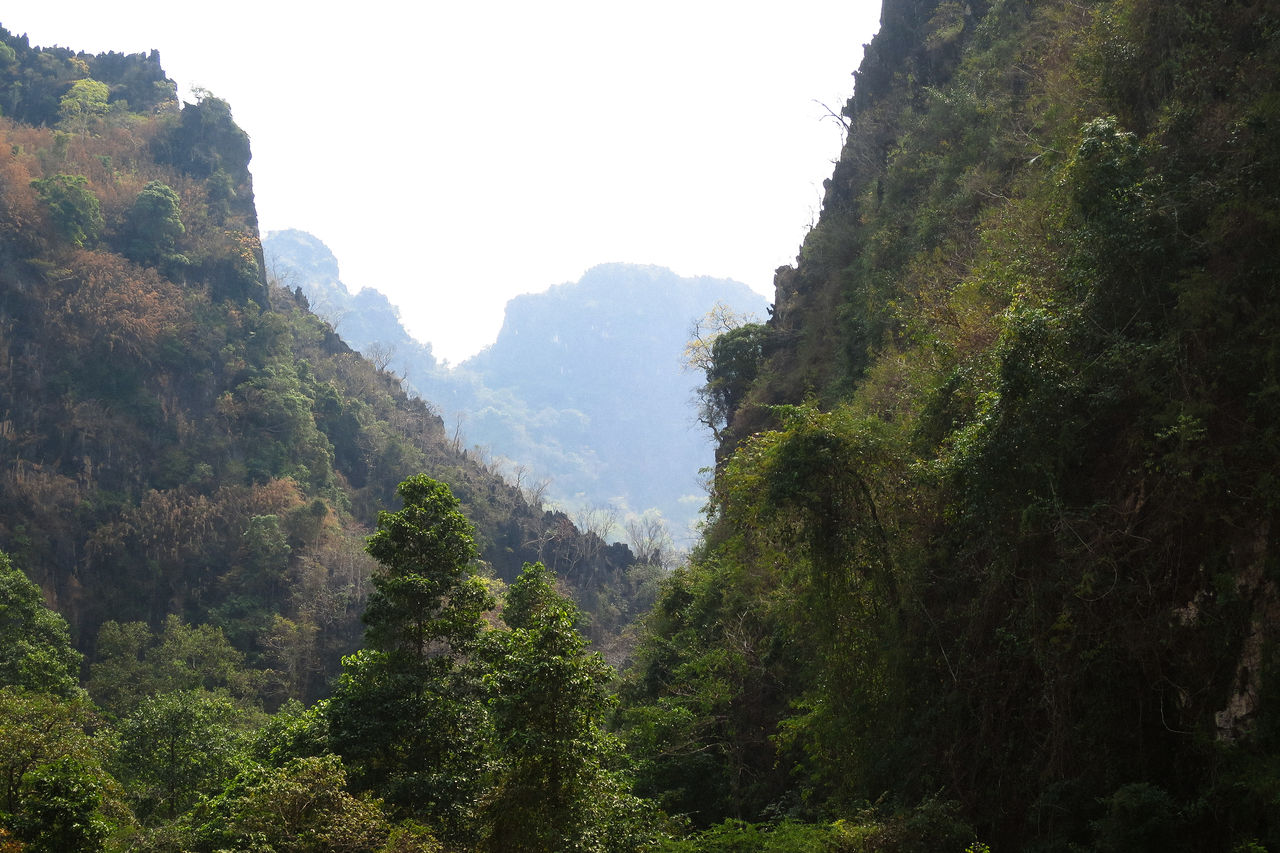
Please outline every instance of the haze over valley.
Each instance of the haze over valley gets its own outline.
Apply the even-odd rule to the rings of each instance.
[[[706,500],[705,477],[714,460],[712,432],[697,420],[697,391],[707,379],[699,367],[684,364],[684,351],[700,321],[719,306],[742,322],[764,320],[768,305],[742,283],[707,278],[685,279],[661,267],[609,263],[592,268],[578,282],[559,284],[542,293],[521,295],[508,303],[505,321],[496,341],[452,369],[436,360],[430,346],[414,340],[401,324],[398,309],[372,287],[354,293],[340,280],[338,261],[317,237],[296,231],[268,233],[264,245],[269,270],[286,286],[303,290],[311,307],[358,350],[404,379],[404,386],[431,404],[465,448],[495,461],[507,477],[539,490],[583,524],[613,524],[602,535],[624,538],[627,523],[662,520],[677,546],[688,548]]]

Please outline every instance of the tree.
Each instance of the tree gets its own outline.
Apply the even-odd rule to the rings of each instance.
[[[660,513],[655,510],[648,510],[641,515],[630,519],[623,525],[627,535],[627,542],[636,558],[636,562],[664,566],[670,559],[674,550],[674,545],[665,521]]]
[[[396,356],[396,348],[394,344],[376,341],[365,345],[360,352],[371,362],[378,373],[384,373]]]
[[[133,711],[145,697],[155,694],[186,690],[223,690],[242,700],[253,696],[264,680],[262,671],[245,669],[243,653],[231,646],[220,628],[208,625],[190,626],[171,613],[159,635],[154,635],[145,623],[136,622],[120,624],[110,620],[102,625],[97,638],[95,660],[90,669],[89,691],[95,702],[112,714],[123,717]]]
[[[711,360],[705,371],[706,383],[699,392],[699,420],[711,429],[718,443],[723,443],[734,414],[745,399],[747,392],[756,378],[764,358],[770,332],[768,327],[758,324],[747,324],[730,330],[716,337],[711,346]]]
[[[367,551],[385,570],[374,575],[372,592],[364,616],[367,646],[394,656],[407,663],[425,664],[437,669],[446,668],[457,657],[469,651],[482,626],[481,614],[494,604],[472,565],[478,554],[474,539],[474,528],[459,509],[459,503],[447,485],[419,474],[401,483],[397,490],[405,505],[399,513],[380,512],[377,531],[368,540]]]
[[[69,850],[88,851],[100,849],[109,831],[108,824],[101,813],[105,775],[94,759],[84,760],[65,757],[33,769],[24,781],[21,809],[12,822],[17,835],[25,841],[24,850],[30,853],[62,853]]]
[[[109,714],[123,715],[131,711],[143,697],[156,691],[156,682],[148,661],[144,660],[147,648],[154,639],[149,627],[143,622],[119,623],[108,620],[99,630],[95,645],[95,661],[91,664],[87,688],[95,703]]]
[[[75,82],[59,102],[59,114],[61,125],[70,132],[87,133],[93,123],[108,112],[109,87],[105,83],[91,79],[83,79]]]
[[[800,747],[813,758],[813,777],[852,789],[877,790],[892,774],[885,769],[905,716],[885,697],[903,694],[909,681],[898,659],[883,650],[902,646],[907,615],[893,546],[897,515],[892,486],[901,481],[900,449],[891,430],[878,418],[862,418],[845,408],[826,413],[809,405],[773,407],[782,428],[749,437],[725,466],[718,483],[726,521],[752,538],[757,554],[776,546],[785,560],[778,577],[786,591],[778,597],[778,617],[797,633],[796,643],[821,674],[806,686],[808,694],[793,701],[794,718],[780,722],[779,746]]]
[[[21,571],[13,566],[8,556],[0,552],[0,686],[14,686],[70,698],[79,694],[78,677],[81,655],[71,647],[68,627],[63,617],[45,607],[41,591]]]
[[[102,768],[98,757],[103,747],[88,733],[95,719],[83,699],[65,701],[49,695],[7,686],[0,688],[0,822],[0,841],[7,829],[23,843],[23,851],[92,851],[100,849],[110,824],[104,813],[111,811],[112,781]]]
[[[474,528],[458,509],[458,502],[446,485],[419,474],[401,483],[397,491],[405,504],[401,511],[380,513],[377,529],[366,549],[381,565],[364,615],[367,649],[346,659],[328,709],[332,746],[353,768],[353,783],[359,788],[375,790],[403,812],[431,820],[445,836],[465,836],[486,777],[488,722],[479,691],[479,673],[472,654],[493,601],[475,571]]]
[[[248,135],[235,123],[228,103],[204,90],[196,90],[196,104],[184,104],[177,124],[171,127],[167,136],[161,138],[157,158],[170,163],[193,177],[204,179],[220,170],[225,171],[236,186],[247,185],[249,180],[250,142]]]
[[[356,798],[346,790],[346,775],[337,755],[293,759],[282,767],[255,766],[240,773],[221,794],[198,805],[192,816],[197,850],[271,850],[280,853],[318,853],[337,850],[346,853],[370,853],[381,848],[391,829],[377,801]]]
[[[629,794],[628,780],[608,766],[618,749],[601,724],[610,705],[607,687],[614,673],[598,653],[587,653],[585,638],[574,628],[580,614],[573,603],[555,591],[549,570],[539,563],[528,564],[508,592],[502,618],[512,630],[494,636],[493,709],[502,765],[501,779],[487,809],[487,848],[496,851],[555,851],[608,849],[613,836],[631,836],[639,829],[630,819],[642,810],[640,801]]]
[[[79,247],[96,240],[103,223],[99,202],[95,194],[89,189],[87,178],[80,175],[57,174],[51,177],[32,181],[32,185],[41,201],[48,207],[50,218],[58,234],[74,246]]]
[[[253,516],[242,538],[237,560],[238,566],[227,579],[233,581],[232,585],[239,592],[262,602],[277,602],[282,594],[292,549],[277,514]]]
[[[770,333],[768,327],[752,322],[749,315],[736,314],[722,303],[718,303],[693,325],[682,356],[684,369],[702,371],[707,383],[697,391],[698,420],[711,429],[717,443],[723,444],[733,413],[742,402],[761,365]]]
[[[237,724],[240,713],[226,697],[199,689],[158,694],[143,700],[119,725],[119,746],[115,760],[118,776],[125,784],[137,806],[135,810],[140,818],[173,818],[190,808],[198,796],[213,794],[237,773],[246,739]]]
[[[685,346],[682,356],[682,363],[685,370],[706,372],[714,363],[712,348],[716,339],[723,334],[752,322],[753,315],[735,312],[723,302],[717,301],[713,307],[703,316],[694,322],[689,333],[690,337]]]
[[[176,192],[166,184],[153,180],[146,185],[136,198],[129,216],[130,237],[126,253],[133,260],[139,263],[155,265],[167,260],[180,258],[176,254],[178,239],[186,233],[180,214],[180,200]]]

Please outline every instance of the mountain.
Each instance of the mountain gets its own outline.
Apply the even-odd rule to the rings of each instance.
[[[380,291],[367,287],[353,293],[340,279],[338,260],[327,246],[314,236],[299,230],[269,232],[263,242],[269,277],[288,289],[301,292],[313,312],[325,319],[344,340],[383,368],[389,367],[406,380],[418,380],[432,393],[444,390],[441,384],[447,381],[447,370],[437,363],[429,344],[415,341],[401,324],[398,310]],[[436,393],[420,394],[434,405]]]
[[[709,278],[684,279],[661,267],[609,264],[591,268],[578,282],[558,285],[542,293],[519,296],[509,302],[503,326],[495,343],[461,365],[460,371],[477,375],[485,388],[520,399],[527,412],[505,412],[488,406],[468,418],[469,435],[512,459],[527,461],[534,471],[547,471],[556,458],[582,457],[579,467],[561,472],[554,468],[553,492],[593,507],[614,505],[635,512],[657,507],[683,538],[705,499],[698,472],[712,464],[710,436],[696,421],[695,393],[701,378],[682,368],[681,357],[695,323],[718,303],[757,317],[765,316],[766,302],[741,283]]]
[[[1273,0],[888,0],[843,112],[849,133],[797,262],[776,272],[775,309],[766,322],[717,325],[700,340],[698,411],[718,436],[707,527],[687,562],[669,573],[535,505],[385,368],[358,356],[292,291],[266,282],[252,211],[247,138],[217,98],[177,108],[151,60],[43,51],[0,33],[0,405],[0,547],[0,685],[0,846],[58,850],[480,850],[1223,851],[1280,850],[1277,627],[1280,623],[1280,301],[1280,16]],[[591,632],[643,629],[619,684],[575,630],[576,610],[542,568],[511,572],[527,556],[543,557],[592,616]],[[566,340],[553,293],[514,311],[538,358]],[[515,361],[513,342],[476,360],[532,394],[547,378]],[[328,661],[354,645],[361,610],[370,629],[365,649],[346,657],[330,699],[304,707],[281,699],[324,695]],[[650,273],[629,268],[626,287],[602,286],[594,324],[615,334],[613,291],[646,287]],[[598,333],[571,341],[578,358],[605,358]],[[476,575],[466,509],[492,572]],[[363,541],[376,522],[376,592]],[[84,694],[71,637],[88,655]],[[559,407],[573,388],[536,391]]]
[[[817,821],[879,813],[904,850],[1279,850],[1277,706],[1280,312],[1274,289],[1280,264],[1280,38],[1274,2],[888,0],[843,112],[848,135],[796,264],[779,270],[771,319],[717,338],[705,390],[721,436],[708,535],[656,605],[622,703],[646,792],[703,826],[789,815]],[[709,829],[706,850],[727,835]]]
[[[472,447],[501,460],[508,474],[532,485],[587,524],[609,526],[609,516],[634,519],[655,510],[680,542],[685,543],[706,499],[699,472],[713,464],[711,437],[697,422],[695,399],[701,376],[682,367],[682,355],[694,324],[719,303],[742,315],[765,316],[766,302],[743,284],[721,279],[681,277],[661,267],[615,264],[596,266],[577,281],[511,299],[497,341],[452,370],[439,366],[427,345],[415,341],[400,324],[398,314],[381,293],[366,287],[354,295],[339,279],[336,258],[317,238],[296,230],[270,233],[263,245],[277,276],[290,287],[300,288],[313,309],[331,321],[351,345],[404,378],[407,387],[429,401]]]
[[[95,640],[104,622],[142,622],[158,629],[171,616],[219,628],[252,663],[279,673],[270,701],[323,695],[342,655],[357,648],[371,562],[362,547],[381,510],[397,507],[396,484],[421,471],[448,483],[477,527],[481,556],[496,579],[514,580],[525,560],[544,560],[588,607],[636,562],[626,547],[581,534],[566,516],[548,511],[453,439],[424,402],[407,397],[397,379],[355,353],[294,294],[267,282],[257,228],[246,134],[235,124],[228,104],[212,96],[180,106],[156,56],[82,55],[63,48],[41,49],[0,29],[0,131],[5,143],[0,169],[0,545],[40,586],[47,600],[69,621],[75,644],[95,661]],[[635,616],[624,594],[592,628],[598,640]]]

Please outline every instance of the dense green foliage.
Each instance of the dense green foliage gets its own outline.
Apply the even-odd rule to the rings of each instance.
[[[555,591],[551,574],[539,563],[527,567],[507,592],[502,618],[511,630],[495,634],[490,650],[493,718],[500,761],[497,789],[485,807],[488,826],[485,848],[494,851],[627,850],[657,836],[656,811],[630,794],[630,778],[619,770],[623,759],[618,744],[601,728],[609,705],[607,688],[613,674],[598,653],[586,653],[586,641],[576,629],[579,613],[571,603]]]
[[[753,336],[746,361],[732,337],[707,371],[708,395],[725,414],[711,528],[692,564],[669,581],[625,690],[621,720],[640,762],[641,790],[708,827],[728,818],[851,819],[872,803],[891,820],[939,796],[993,846],[1031,850],[1278,849],[1280,833],[1274,712],[1277,470],[1277,219],[1280,32],[1274,4],[1123,1],[958,4],[890,1],[847,108],[849,139],[796,266],[779,271],[774,318]]]
[[[436,851],[442,848],[505,851],[623,851],[664,838],[662,817],[633,794],[620,745],[603,730],[612,671],[575,628],[579,613],[542,564],[528,565],[504,597],[503,628],[487,616],[498,604],[476,572],[473,530],[446,485],[419,475],[402,483],[403,510],[383,513],[367,548],[381,563],[365,614],[367,648],[347,658],[332,698],[305,709],[294,701],[268,717],[257,705],[253,686],[264,673],[244,669],[243,658],[215,628],[192,628],[171,617],[158,637],[140,623],[104,625],[89,685],[113,713],[99,715],[65,670],[77,663],[64,622],[39,602],[37,588],[12,568],[0,611],[6,629],[5,652],[20,665],[36,658],[54,668],[35,674],[26,665],[0,667],[0,783],[0,845],[21,843],[21,850],[266,851]]]
[[[120,801],[119,787],[103,768],[102,756],[108,747],[106,740],[93,735],[93,712],[82,698],[66,699],[3,684],[0,688],[0,742],[5,745],[0,763],[0,844],[10,835],[24,845],[21,849],[43,851],[98,850],[113,827],[128,821],[128,812]]]
[[[0,684],[44,692],[67,698],[76,696],[81,656],[71,647],[68,627],[64,619],[46,608],[39,589],[17,568],[13,566],[7,555],[0,553]]]
[[[48,206],[50,218],[60,237],[75,246],[80,247],[95,240],[103,224],[98,199],[87,187],[87,180],[84,176],[59,174],[48,178],[36,180],[31,182],[41,202]]]
[[[848,107],[848,141],[796,266],[779,270],[773,319],[705,340],[704,414],[721,439],[706,535],[690,562],[666,577],[631,667],[611,699],[611,673],[576,630],[580,614],[538,556],[581,591],[583,577],[647,580],[460,452],[424,404],[407,401],[395,377],[357,357],[291,293],[264,281],[247,171],[248,141],[217,98],[182,108],[146,97],[152,60],[77,57],[0,34],[0,125],[9,153],[0,162],[0,536],[24,574],[0,559],[0,850],[611,850],[1058,851],[1280,850],[1280,745],[1275,711],[1280,320],[1272,293],[1280,263],[1280,12],[1270,0],[889,1]],[[361,615],[366,648],[345,658],[333,697],[319,700],[336,659],[354,648]],[[73,641],[89,655],[85,695]]]
[[[586,640],[576,631],[577,607],[555,590],[553,576],[540,564],[529,564],[506,592],[502,614],[507,630],[495,630],[485,616],[497,603],[475,572],[472,529],[446,485],[419,475],[401,483],[402,510],[382,513],[367,548],[380,564],[365,613],[366,649],[344,660],[344,671],[324,709],[329,745],[352,771],[354,788],[379,794],[397,814],[426,822],[446,843],[502,851],[624,850],[656,831],[642,821],[653,816],[631,793],[619,749],[603,730],[611,670],[599,656],[585,653]]]

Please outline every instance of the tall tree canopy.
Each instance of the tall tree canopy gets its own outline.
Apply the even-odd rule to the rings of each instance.
[[[474,531],[448,486],[421,474],[404,481],[397,490],[405,505],[399,512],[380,512],[377,532],[369,538],[368,551],[380,564],[365,614],[367,648],[346,659],[328,708],[332,746],[353,767],[355,784],[379,793],[403,812],[428,819],[447,837],[464,837],[474,828],[473,814],[485,785],[491,735],[480,691],[480,670],[471,656],[483,626],[483,616],[495,603],[475,571]]]
[[[635,818],[642,813],[641,802],[630,794],[629,778],[616,771],[621,751],[602,726],[611,703],[606,689],[614,674],[598,653],[587,652],[585,640],[575,627],[580,614],[574,604],[554,590],[553,577],[542,564],[530,564],[508,590],[502,617],[511,630],[495,633],[492,682],[495,731],[500,755],[500,779],[486,809],[487,850],[528,852],[610,850],[623,837],[636,844],[645,830]]]

